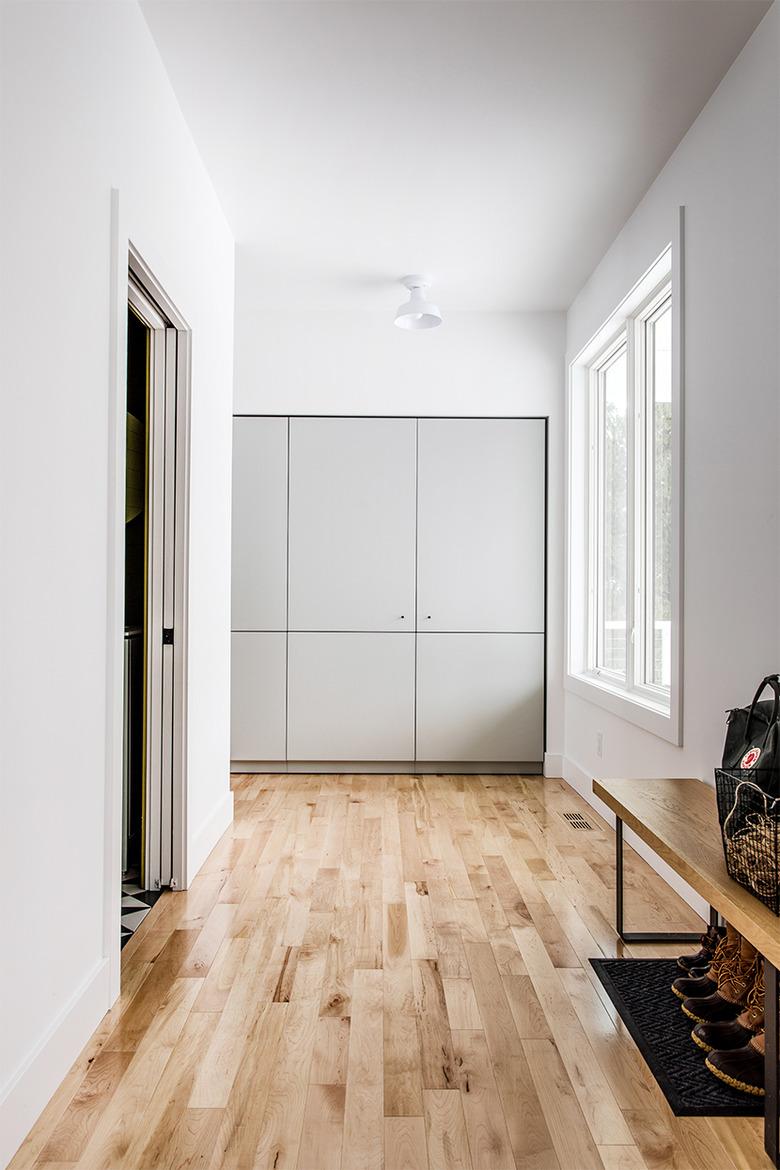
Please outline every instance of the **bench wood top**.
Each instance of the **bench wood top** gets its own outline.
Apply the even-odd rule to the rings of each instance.
[[[758,949],[776,967],[780,967],[780,919],[748,891],[729,878],[724,861],[714,788],[696,779],[664,779],[614,779],[593,781],[593,792],[699,894]]]

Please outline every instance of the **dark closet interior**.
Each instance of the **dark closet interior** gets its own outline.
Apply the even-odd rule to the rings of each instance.
[[[146,590],[148,533],[148,437],[150,329],[128,305],[127,339],[126,492],[125,557],[125,677],[123,851],[123,878],[144,885],[145,771],[144,765],[145,719]]]

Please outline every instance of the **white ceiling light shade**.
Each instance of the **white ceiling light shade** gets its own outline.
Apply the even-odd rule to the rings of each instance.
[[[430,285],[430,278],[420,275],[408,275],[402,278],[401,282],[410,292],[409,300],[398,308],[395,317],[395,325],[401,328],[413,330],[418,330],[434,328],[442,323],[442,315],[437,305],[427,300],[425,296]]]

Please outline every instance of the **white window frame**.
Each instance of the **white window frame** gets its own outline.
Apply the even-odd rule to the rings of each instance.
[[[567,689],[674,744],[682,744],[682,547],[683,508],[682,489],[683,416],[682,207],[672,241],[596,333],[569,364],[567,425],[568,429],[567,492]],[[642,654],[651,608],[647,590],[649,568],[646,556],[649,497],[645,471],[648,445],[645,380],[647,326],[671,297],[672,313],[672,558],[670,655],[671,675],[669,690],[647,682]],[[595,587],[599,577],[601,485],[598,435],[600,395],[597,382],[605,367],[626,344],[629,425],[627,505],[629,520],[626,593],[627,599],[626,677],[597,665],[597,631],[602,627],[596,609],[602,591]]]

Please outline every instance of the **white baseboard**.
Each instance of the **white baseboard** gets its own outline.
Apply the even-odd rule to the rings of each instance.
[[[109,961],[102,958],[63,1008],[29,1054],[0,1091],[0,1166],[6,1167],[69,1070],[75,1058],[87,1042],[110,1006]]]
[[[626,826],[624,830],[624,841],[632,847],[664,880],[689,905],[707,922],[709,921],[709,908],[705,900],[697,893],[648,846],[642,841]],[[614,814],[592,791],[592,777],[571,759],[564,757],[562,775],[566,782],[596,810],[614,828],[616,818]]]
[[[231,761],[231,774],[338,774],[361,775],[365,774],[408,775],[442,774],[515,775],[541,775],[542,767],[539,762],[469,762],[465,763],[448,761],[432,762],[408,761]]]
[[[209,854],[233,820],[234,810],[233,792],[228,791],[193,835],[188,844],[187,859],[187,884],[189,885],[202,866]]]
[[[545,777],[563,778],[563,755],[557,754],[545,753],[544,758],[543,773]]]

